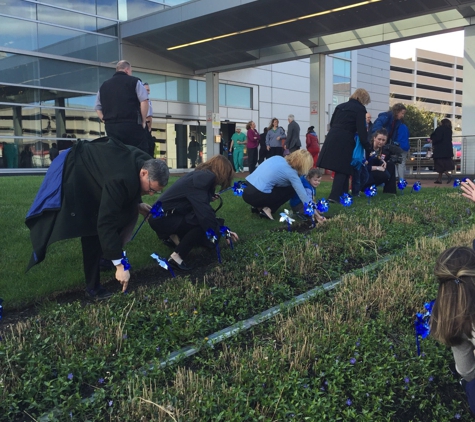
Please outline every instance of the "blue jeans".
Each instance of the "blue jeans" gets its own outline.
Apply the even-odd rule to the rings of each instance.
[[[369,178],[369,175],[366,166],[362,166],[359,170],[354,169],[352,177],[352,193],[353,195],[357,195],[361,190],[361,188],[365,186]]]

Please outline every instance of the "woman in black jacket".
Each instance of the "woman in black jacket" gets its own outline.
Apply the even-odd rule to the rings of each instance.
[[[351,164],[353,153],[355,146],[355,135],[357,132],[364,149],[369,152],[370,148],[366,126],[366,110],[365,106],[370,103],[370,96],[366,90],[359,88],[352,95],[349,101],[338,105],[333,113],[330,124],[330,130],[327,135],[320,153],[317,163],[317,167],[331,170],[335,172],[332,188],[329,198],[329,202],[339,202],[340,196],[348,192],[349,186],[349,178],[353,173],[353,168]]]
[[[438,179],[433,183],[441,184],[444,172],[448,176],[447,184],[451,182],[452,178],[450,171],[454,170],[453,154],[452,133],[452,127],[449,119],[443,119],[441,122],[439,127],[432,133],[430,137],[432,141],[433,149],[433,155],[435,171],[438,173]]]
[[[210,202],[217,198],[214,190],[218,185],[223,189],[230,187],[234,176],[234,172],[230,161],[221,155],[216,155],[206,162],[198,165],[195,170],[182,177],[166,190],[160,199],[166,216],[149,220],[151,228],[157,233],[158,237],[164,240],[175,239],[177,244],[168,261],[173,268],[187,271],[193,269],[184,262],[189,252],[196,246],[201,245],[210,246],[205,232],[211,228],[218,237],[220,233],[220,225]],[[236,233],[231,232],[232,240],[238,240]]]

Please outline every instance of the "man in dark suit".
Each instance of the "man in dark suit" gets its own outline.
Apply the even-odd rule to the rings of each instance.
[[[300,127],[297,122],[295,122],[293,113],[292,115],[291,113],[288,117],[289,126],[288,124],[287,136],[285,142],[284,149],[288,149],[290,153],[300,149],[301,145],[300,136]]]
[[[149,141],[146,127],[146,123],[149,109],[149,96],[147,91],[140,79],[132,76],[132,68],[129,62],[122,60],[117,63],[116,70],[113,76],[102,84],[97,94],[96,98],[95,109],[99,117],[105,124],[105,129],[108,136],[119,140],[128,145],[134,146],[146,152],[149,152]]]
[[[69,150],[62,153],[52,162],[33,204],[26,217],[26,224],[29,228],[34,251],[27,269],[44,260],[48,246],[59,240],[80,237],[82,246],[84,270],[86,279],[86,296],[95,299],[102,299],[111,295],[100,286],[100,270],[99,265],[101,257],[111,260],[116,267],[116,278],[122,285],[125,292],[130,278],[129,271],[124,268],[122,247],[130,238],[139,214],[147,215],[151,207],[140,200],[142,195],[152,195],[158,192],[168,183],[169,173],[168,167],[164,161],[152,159],[149,155],[136,148],[127,146],[112,138],[105,137],[91,141],[79,141]]]

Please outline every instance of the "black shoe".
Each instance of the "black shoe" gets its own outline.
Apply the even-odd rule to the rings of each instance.
[[[169,238],[168,239],[164,239],[162,240],[163,244],[170,248],[175,249],[176,247],[175,243]]]
[[[442,182],[438,180],[434,181],[435,184],[442,184]]]
[[[168,260],[168,264],[174,269],[185,271],[190,271],[194,268],[187,265],[186,265],[184,261],[183,260],[181,264],[178,264],[174,259],[170,257]]]
[[[86,289],[86,291],[85,295],[87,299],[95,301],[100,301],[105,300],[111,297],[112,293],[108,291],[105,288],[101,287],[99,289],[95,290],[90,289]]]
[[[258,208],[254,207],[251,206],[251,213],[255,213],[258,214],[260,212]]]

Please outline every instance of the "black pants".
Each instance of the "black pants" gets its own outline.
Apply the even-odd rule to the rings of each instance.
[[[349,187],[349,175],[342,173],[335,173],[331,191],[328,199],[334,200],[335,202],[339,202],[340,198],[344,193],[348,193]]]
[[[140,125],[134,122],[130,122],[108,123],[106,121],[105,127],[107,135],[120,141],[127,145],[130,145],[138,148],[147,153],[149,153],[150,148],[147,134],[146,130]]]
[[[284,187],[274,187],[271,193],[264,193],[259,190],[249,183],[247,183],[247,187],[243,192],[243,200],[250,205],[257,208],[269,207],[272,213],[276,212],[282,205],[288,201],[295,195],[295,191],[292,186]]]
[[[83,264],[85,277],[86,287],[89,290],[96,290],[101,287],[100,280],[100,259],[104,256],[98,235],[93,236],[81,237],[81,242],[83,257]],[[132,219],[128,225],[121,230],[120,235],[123,245],[129,241],[136,223],[138,215]]]
[[[275,156],[283,156],[284,149],[281,147],[271,147],[269,152],[268,150],[268,153],[267,158],[269,158]]]
[[[263,144],[260,143],[258,157],[258,164],[261,164],[267,157],[268,159],[268,153],[267,148],[265,143]]]
[[[249,172],[251,173],[255,170],[257,163],[258,156],[258,152],[257,147],[255,148],[248,148],[248,160]]]
[[[386,166],[386,171],[370,171],[368,182],[367,182],[365,187],[369,186],[374,185],[378,186],[384,183],[383,193],[387,193],[396,194],[396,186],[395,165],[393,162],[389,161]]]
[[[170,235],[175,234],[179,237],[180,241],[174,252],[179,254],[183,261],[195,246],[209,246],[209,243],[206,234],[201,226],[188,223],[185,220],[185,216],[181,215],[171,215],[163,218],[151,219],[149,221],[151,227],[157,234],[160,239],[167,239]],[[219,232],[215,234],[219,236]]]

